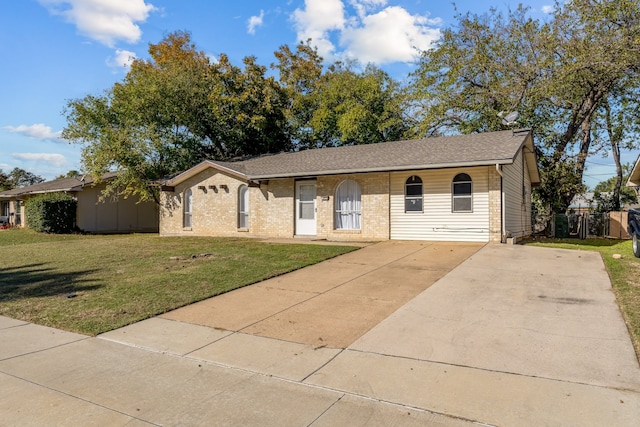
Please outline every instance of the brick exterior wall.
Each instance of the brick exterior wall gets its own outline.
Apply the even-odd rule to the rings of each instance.
[[[324,238],[331,240],[355,241],[360,240],[388,240],[390,227],[389,222],[389,173],[370,173],[368,174],[356,174],[319,177],[317,183],[317,234],[319,238]],[[361,230],[335,230],[335,194],[339,185],[346,179],[350,179],[360,184],[361,194]]]
[[[501,200],[502,196],[501,191],[501,177],[495,168],[496,167],[488,167],[489,181],[489,236],[490,242],[496,243],[500,243],[502,239],[502,223]]]
[[[295,236],[295,179],[273,179],[256,186],[249,186],[249,229],[238,229],[238,193],[240,186],[248,183],[210,168],[176,185],[173,192],[163,192],[161,196],[160,235],[195,235],[277,237],[289,238]],[[375,173],[319,177],[316,181],[317,237],[332,240],[385,240],[389,238],[389,186],[387,173]],[[362,230],[335,230],[334,210],[335,192],[339,184],[346,179],[352,179],[360,184],[362,196]],[[188,187],[192,189],[192,226],[188,228],[183,227],[183,194]],[[227,185],[228,191],[222,189],[220,185]],[[216,186],[217,192],[209,187]]]
[[[295,183],[293,179],[276,179],[265,183],[261,183],[259,187],[250,187],[250,199],[249,234],[257,236],[290,238],[294,236],[295,205],[294,194]]]
[[[238,231],[238,219],[237,208],[239,187],[246,183],[230,176],[220,173],[213,169],[209,168],[177,185],[174,192],[163,192],[161,200],[160,221],[160,235],[212,235],[221,236],[236,235]],[[192,226],[188,228],[183,227],[183,205],[184,193],[189,187],[192,191]],[[215,186],[217,191],[209,187]],[[197,188],[204,185],[204,189]]]

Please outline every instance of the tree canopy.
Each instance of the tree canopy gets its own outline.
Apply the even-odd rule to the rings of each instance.
[[[521,6],[505,15],[493,9],[483,15],[458,15],[458,26],[445,30],[439,43],[434,49],[423,53],[417,70],[412,76],[411,95],[419,121],[419,133],[429,135],[456,132],[466,133],[500,129],[502,125],[498,113],[502,111],[520,111],[520,125],[533,128],[537,139],[542,182],[537,191],[537,198],[557,211],[564,210],[574,195],[583,190],[582,180],[587,156],[593,152],[598,116],[606,115],[607,105],[619,110],[621,97],[627,97],[640,87],[638,75],[640,60],[640,11],[638,0],[573,0],[562,5],[557,4],[550,22],[542,23],[529,17],[527,8]]]
[[[265,77],[266,68],[256,64],[254,58],[244,58],[244,68],[234,66],[224,54],[214,63],[192,44],[188,33],[178,32],[169,35],[159,43],[149,47],[150,59],[134,61],[124,81],[116,84],[101,96],[88,95],[81,99],[70,100],[66,108],[67,125],[63,131],[64,138],[83,144],[82,161],[87,172],[97,179],[108,170],[120,170],[120,175],[108,185],[107,192],[120,192],[126,195],[138,195],[144,200],[157,199],[157,195],[148,184],[163,177],[182,171],[207,158],[225,160],[236,156],[275,152],[290,149],[283,109],[286,98],[272,77]]]
[[[120,170],[118,178],[108,184],[108,191],[157,199],[157,193],[148,183],[184,170],[205,159],[225,160],[268,153],[395,140],[407,138],[507,129],[501,117],[506,113],[519,111],[518,126],[533,128],[542,181],[534,195],[539,204],[563,212],[575,194],[584,191],[583,178],[587,157],[599,153],[610,155],[618,167],[614,192],[619,193],[622,182],[621,150],[635,147],[640,124],[640,0],[573,0],[557,4],[546,23],[531,18],[526,7],[520,6],[503,14],[492,8],[484,14],[459,14],[455,25],[444,30],[436,47],[422,53],[405,87],[378,67],[350,62],[325,63],[309,40],[294,47],[280,46],[270,70],[249,55],[238,67],[224,54],[214,60],[195,47],[188,32],[175,32],[149,47],[149,59],[136,59],[125,78],[103,93],[69,101],[65,110],[67,121],[62,137],[83,145],[83,169],[97,179],[108,170]]]
[[[20,168],[15,167],[9,173],[5,173],[0,169],[0,191],[4,191],[12,189],[36,184],[44,182],[44,178]]]
[[[599,182],[593,189],[594,197],[598,202],[598,206],[604,211],[618,211],[625,205],[632,204],[636,204],[638,201],[637,195],[634,189],[624,186],[620,188],[618,181],[618,176],[614,176],[604,181]],[[623,181],[628,179],[633,165],[627,164],[622,166],[623,172]]]
[[[134,61],[124,81],[117,83],[100,96],[92,95],[69,101],[65,110],[67,123],[62,137],[83,145],[82,160],[85,170],[97,179],[107,170],[120,170],[118,178],[108,183],[107,192],[141,196],[142,200],[157,199],[157,194],[148,183],[182,171],[205,159],[227,160],[240,157],[335,145],[368,143],[400,138],[408,127],[403,124],[403,112],[396,97],[400,86],[384,72],[371,66],[360,72],[352,66],[336,64],[324,69],[316,50],[302,42],[294,52],[286,45],[275,53],[278,63],[272,66],[280,77],[267,76],[267,67],[257,64],[254,57],[244,57],[242,68],[234,65],[224,53],[215,62],[197,49],[186,32],[175,32],[149,47],[150,59]]]

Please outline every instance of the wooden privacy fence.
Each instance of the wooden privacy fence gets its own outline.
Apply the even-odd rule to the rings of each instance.
[[[609,212],[609,216],[608,220],[609,224],[608,230],[607,237],[619,239],[631,239],[627,232],[628,212],[621,211],[619,212]]]

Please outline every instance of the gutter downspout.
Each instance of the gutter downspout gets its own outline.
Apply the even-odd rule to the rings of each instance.
[[[501,243],[506,243],[506,237],[505,239],[506,233],[505,227],[506,219],[506,215],[504,207],[505,207],[505,194],[503,188],[503,173],[502,168],[500,164],[496,163],[496,172],[501,176],[500,182],[501,204]]]

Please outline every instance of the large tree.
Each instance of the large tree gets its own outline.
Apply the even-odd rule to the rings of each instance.
[[[0,169],[0,191],[4,191],[16,188],[28,186],[40,183],[46,181],[42,177],[31,172],[29,172],[21,168],[16,167],[8,173],[5,173]]]
[[[310,119],[310,125],[314,132],[317,147],[364,144],[403,139],[409,129],[405,116],[399,84],[385,72],[370,64],[361,72],[356,71],[357,64],[347,64],[337,63],[329,67],[327,71],[320,80],[320,87],[316,94],[317,106]]]
[[[543,185],[537,190],[538,196],[555,210],[564,210],[575,193],[583,190],[582,179],[586,159],[592,149],[596,118],[614,98],[611,94],[632,90],[638,87],[638,67],[640,63],[640,13],[638,0],[573,0],[557,6],[551,20],[544,24],[529,17],[526,8],[521,7],[505,16],[494,10],[481,16],[468,14],[458,16],[458,26],[444,31],[437,48],[423,53],[411,87],[416,110],[420,115],[420,133],[425,134],[456,132],[468,133],[502,128],[499,111],[520,111],[520,124],[533,128],[537,138]]]
[[[12,188],[7,174],[5,174],[0,168],[0,191],[4,191],[9,190]]]
[[[266,68],[256,64],[254,57],[244,59],[244,69],[233,65],[224,54],[213,63],[204,52],[196,50],[187,32],[176,32],[167,36],[159,43],[149,47],[150,60],[134,60],[125,79],[100,96],[89,95],[81,99],[70,100],[65,110],[67,125],[63,131],[63,137],[83,145],[82,160],[84,169],[97,179],[106,171],[117,169],[120,173],[116,179],[108,183],[106,194],[119,193],[126,195],[137,195],[144,200],[157,199],[157,193],[149,183],[168,175],[182,171],[207,158],[226,160],[234,157],[289,150],[287,123],[283,110],[288,98],[274,79],[266,76]]]
[[[637,194],[632,188],[624,186],[619,188],[618,177],[614,176],[604,181],[599,182],[593,189],[594,195],[594,199],[598,200],[598,205],[601,211],[618,211],[625,205],[637,203]],[[627,180],[632,168],[632,164],[626,164],[626,165],[622,165],[623,179]]]
[[[311,40],[304,43],[299,43],[294,51],[287,45],[283,45],[274,54],[278,61],[271,66],[279,72],[279,83],[287,95],[288,103],[285,112],[289,125],[292,142],[297,149],[311,148],[317,143],[314,131],[310,124],[312,116],[318,107],[318,92],[320,88],[320,80],[324,71],[323,58],[319,56],[317,50],[310,45]]]
[[[287,111],[291,132],[296,149],[302,149],[371,143],[401,139],[406,136],[410,128],[399,83],[385,72],[371,64],[361,68],[357,62],[337,62],[324,67],[321,58],[308,41],[298,45],[294,52],[287,46],[282,46],[275,54],[278,62],[272,66],[279,71],[281,86],[286,90],[289,97],[289,107]]]

